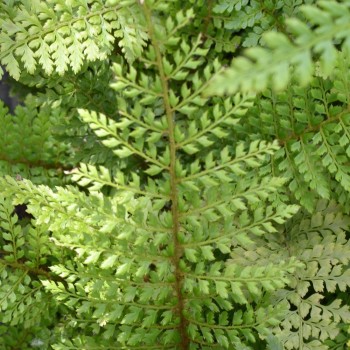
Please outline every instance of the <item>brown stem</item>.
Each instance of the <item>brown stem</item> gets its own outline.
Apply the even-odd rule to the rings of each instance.
[[[298,135],[293,132],[283,139],[278,138],[279,143],[281,146],[286,144],[288,141],[293,140],[298,140],[304,135],[310,132],[315,132],[319,131],[322,127],[323,126],[327,124],[338,120],[345,114],[350,112],[350,107],[349,107],[344,110],[335,116],[331,117],[330,117],[319,124],[315,126],[310,126],[304,129],[302,133]]]
[[[29,272],[28,273],[28,274],[36,277],[42,276],[49,280],[62,283],[63,285],[67,286],[67,283],[65,279],[51,272],[45,267],[30,267],[24,264],[25,261],[20,260],[12,262],[10,262],[6,260],[0,259],[1,264],[5,265],[11,268]],[[8,252],[7,252],[0,250],[0,257],[8,255]]]
[[[206,8],[207,6],[207,14],[204,19],[203,30],[202,35],[203,33],[203,37],[206,37],[206,34],[208,30],[210,22],[212,18],[212,14],[213,2],[212,0],[208,0],[207,3]]]
[[[59,163],[48,163],[40,160],[32,161],[29,160],[24,158],[12,159],[3,154],[0,153],[0,161],[6,161],[7,163],[15,165],[19,163],[22,164],[26,165],[30,168],[37,167],[41,167],[45,169],[53,169],[59,171],[72,170],[72,167],[67,166]]]
[[[148,23],[149,33],[156,55],[156,59],[162,87],[162,94],[168,126],[168,133],[170,152],[170,164],[169,168],[171,191],[171,209],[173,221],[173,240],[175,252],[172,261],[175,268],[175,288],[178,301],[177,308],[177,312],[180,319],[179,332],[180,330],[181,343],[180,348],[183,350],[187,350],[189,347],[189,338],[187,332],[187,328],[188,322],[183,313],[185,304],[184,297],[182,293],[183,274],[180,268],[180,262],[183,251],[183,248],[178,239],[178,235],[180,228],[178,201],[178,195],[176,169],[176,143],[174,133],[175,126],[174,113],[170,105],[169,94],[168,80],[164,71],[162,60],[162,56],[157,39],[153,30],[151,14],[145,3],[143,5],[146,18]]]

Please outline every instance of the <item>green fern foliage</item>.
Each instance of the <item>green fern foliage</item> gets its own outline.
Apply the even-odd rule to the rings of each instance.
[[[237,31],[243,29],[247,29],[245,36],[242,43],[242,47],[248,47],[255,46],[260,40],[263,33],[279,25],[278,21],[283,20],[282,14],[279,10],[284,6],[284,10],[283,14],[287,14],[286,7],[294,5],[295,1],[289,1],[290,5],[283,1],[271,2],[264,2],[243,0],[231,1],[224,0],[220,2],[213,7],[213,22],[215,26],[219,28],[224,27],[225,29]]]
[[[54,278],[44,267],[48,262],[53,252],[50,247],[47,232],[44,226],[36,227],[24,223],[23,219],[19,220],[17,216],[13,214],[14,210],[11,200],[0,197],[0,227],[1,232],[0,241],[1,245],[0,258],[0,274],[1,278],[0,291],[0,298],[1,312],[0,321],[3,326],[1,330],[2,337],[0,343],[3,349],[11,349],[11,342],[15,346],[14,338],[9,341],[16,333],[19,339],[28,337],[30,343],[35,344],[35,334],[30,334],[32,329],[37,327],[38,334],[50,334],[49,328],[55,318],[55,314],[58,306],[44,289],[41,279]]]
[[[27,181],[6,180],[6,193],[16,196],[16,202],[28,202],[28,208],[39,223],[50,222],[48,229],[52,231],[55,244],[76,253],[74,264],[52,266],[51,270],[62,278],[69,278],[68,284],[42,281],[47,291],[59,298],[68,308],[77,307],[70,324],[87,331],[85,337],[78,339],[88,346],[94,346],[88,334],[93,330],[101,335],[101,339],[116,339],[121,346],[161,346],[187,344],[193,349],[218,343],[225,347],[232,343],[240,344],[242,335],[254,342],[257,333],[263,333],[280,318],[278,308],[274,313],[263,300],[264,292],[280,288],[288,282],[287,274],[297,266],[293,259],[256,270],[228,264],[225,259],[216,261],[215,254],[228,254],[232,246],[249,244],[248,233],[260,236],[267,232],[274,232],[273,223],[282,223],[296,213],[297,207],[284,205],[277,208],[267,198],[284,183],[281,179],[270,177],[259,178],[254,175],[254,169],[260,166],[278,148],[275,143],[253,142],[248,148],[241,142],[235,147],[224,147],[218,158],[212,147],[216,140],[226,134],[223,127],[235,125],[250,105],[250,97],[238,97],[217,102],[205,112],[206,105],[211,101],[199,95],[218,68],[217,63],[200,69],[206,52],[195,43],[191,51],[186,41],[181,41],[180,48],[168,56],[162,54],[159,39],[153,34],[153,44],[145,54],[153,64],[152,68],[138,78],[133,66],[122,77],[122,66],[114,65],[116,82],[111,86],[119,92],[118,105],[120,118],[116,121],[101,114],[80,109],[80,118],[91,127],[104,145],[120,158],[139,157],[144,163],[144,167],[135,172],[110,174],[107,168],[84,165],[72,175],[80,186],[88,186],[91,194],[88,199],[84,194],[77,202],[77,192],[71,193],[59,188],[55,191],[42,187],[37,189]],[[105,186],[116,188],[116,195],[96,212],[102,200],[97,191]],[[191,122],[187,137],[184,128],[184,119],[194,115],[202,116]],[[241,305],[236,316],[230,314],[234,304]],[[261,304],[253,316],[250,303],[260,304],[261,299]],[[197,154],[194,162],[189,166],[181,159],[190,159]],[[161,106],[155,113],[148,106],[152,103]],[[247,328],[239,326],[244,318],[251,325]],[[215,319],[220,316],[221,327],[217,329]],[[168,43],[179,39],[165,35]],[[233,215],[238,219],[235,225],[228,219]],[[192,86],[186,85],[187,76],[191,76]],[[167,28],[170,34],[173,26],[170,22]],[[97,267],[102,275],[96,279]],[[265,209],[259,203],[270,203]],[[174,116],[180,121],[175,127]],[[238,182],[244,174],[247,180]],[[80,325],[84,318],[91,320]],[[97,232],[104,232],[106,236],[99,236]],[[49,209],[55,207],[60,214]],[[62,226],[70,229],[62,231]]]
[[[322,342],[328,339],[334,339],[339,331],[338,324],[349,320],[350,315],[349,308],[342,304],[341,299],[336,299],[330,302],[324,303],[322,293],[326,292],[333,293],[338,288],[344,292],[349,285],[349,270],[344,269],[349,260],[349,243],[345,238],[344,229],[348,228],[348,221],[340,216],[332,205],[327,207],[321,202],[318,207],[318,214],[300,221],[300,226],[291,231],[290,239],[297,243],[291,249],[299,256],[301,261],[305,262],[305,268],[295,273],[295,281],[291,283],[295,290],[291,294],[287,291],[283,301],[286,297],[290,304],[298,309],[291,313],[282,323],[286,349],[299,349],[301,343],[303,348],[317,349],[325,349],[329,348]],[[300,236],[299,240],[293,239],[296,234]],[[290,333],[292,328],[296,329],[295,333]],[[314,231],[318,232],[317,236]]]
[[[7,109],[1,101],[0,104],[0,132],[2,136],[0,142],[0,175],[10,174],[18,178],[29,178],[37,183],[58,184],[63,182],[63,172],[69,161],[65,153],[69,146],[59,142],[53,137],[52,132],[61,117],[59,110],[53,111],[49,106],[37,108],[33,102],[28,97],[26,105],[17,107],[14,115],[9,114]]]
[[[329,349],[324,340],[334,339],[340,331],[338,325],[348,321],[350,316],[349,308],[340,298],[324,301],[324,292],[334,293],[338,287],[340,291],[346,291],[349,285],[349,271],[346,267],[350,258],[349,251],[349,242],[346,238],[344,231],[348,229],[349,221],[348,217],[343,217],[334,203],[328,203],[320,200],[317,205],[317,213],[313,215],[308,214],[301,211],[284,225],[280,230],[281,234],[277,239],[272,237],[269,238],[268,248],[258,244],[255,249],[243,251],[237,250],[232,262],[241,263],[245,262],[249,266],[253,263],[259,263],[263,265],[272,260],[278,261],[289,256],[297,256],[304,265],[298,268],[293,275],[290,287],[276,293],[274,303],[279,303],[287,300],[290,305],[290,311],[285,315],[284,319],[275,331],[286,349]],[[281,246],[286,246],[285,250],[281,252]]]
[[[98,0],[93,2],[89,1],[33,1],[14,6],[13,1],[6,1],[1,4],[1,26],[4,30],[0,37],[1,52],[0,61],[6,68],[12,77],[18,81],[22,67],[30,74],[34,74],[38,66],[49,76],[54,70],[59,74],[63,74],[70,68],[75,74],[80,70],[84,60],[92,61],[105,59],[113,50],[113,43],[118,37],[118,43],[127,59],[131,60],[140,55],[147,36],[137,24],[137,18],[139,14],[131,1],[114,1],[106,2]],[[0,77],[4,73],[1,68]]]
[[[300,6],[303,4],[311,4],[315,2],[314,0],[300,1],[302,0],[272,1],[258,1],[238,0],[232,1],[226,0],[222,0],[213,6],[213,14],[212,19],[215,26],[219,28],[223,27],[227,29],[239,31],[244,29],[245,31],[241,38],[243,47],[253,47],[260,43],[264,43],[263,34],[268,31],[277,30],[285,32],[285,20],[290,17],[300,15]]]
[[[246,51],[246,55],[233,60],[231,67],[227,69],[217,78],[213,82],[212,87],[208,89],[208,93],[222,94],[226,92],[233,93],[237,91],[255,91],[259,92],[270,86],[277,90],[285,88],[292,75],[301,83],[305,84],[309,82],[315,70],[314,57],[316,55],[321,73],[329,76],[338,57],[339,46],[344,53],[349,53],[349,22],[350,14],[349,9],[350,3],[346,0],[339,3],[334,1],[317,1],[318,7],[303,5],[300,10],[305,17],[304,21],[294,18],[286,20],[286,26],[293,37],[293,41],[284,33],[271,31],[265,34],[263,39],[267,47],[255,47]]]
[[[257,98],[256,104],[248,112],[251,117],[243,122],[241,132],[249,133],[253,139],[262,133],[269,139],[277,138],[282,147],[274,156],[273,171],[278,174],[289,179],[289,188],[294,195],[308,210],[312,211],[318,198],[338,198],[341,192],[340,202],[348,209],[348,193],[350,188],[348,159],[349,153],[349,124],[348,98],[349,80],[348,65],[346,56],[340,54],[333,76],[333,80],[315,77],[310,85],[306,88],[295,85],[291,85],[289,89],[281,93],[267,91]],[[335,189],[337,194],[332,195]]]
[[[12,87],[24,100],[12,115],[0,101],[0,348],[6,350],[138,349],[207,350],[344,350],[348,341],[350,276],[349,271],[350,146],[349,1],[239,1],[83,0],[6,0],[1,5],[0,62],[12,77]],[[241,46],[251,47],[241,56]]]

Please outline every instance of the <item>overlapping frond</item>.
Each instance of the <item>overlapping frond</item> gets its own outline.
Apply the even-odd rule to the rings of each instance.
[[[325,302],[324,293],[333,293],[337,290],[346,291],[349,285],[349,272],[347,265],[350,258],[349,251],[349,242],[346,238],[345,233],[349,226],[349,217],[342,215],[339,209],[334,203],[328,203],[324,200],[317,203],[317,213],[312,215],[302,212],[295,216],[281,229],[281,236],[276,239],[270,237],[267,246],[257,246],[251,250],[236,250],[233,254],[233,262],[241,263],[245,262],[249,266],[252,262],[264,265],[269,261],[284,259],[288,256],[298,256],[303,265],[297,268],[293,275],[290,287],[276,293],[275,303],[288,301],[290,309],[275,332],[276,336],[283,342],[285,349],[329,349],[326,340],[335,339],[341,329],[343,323],[349,322],[350,314],[349,307],[339,298],[335,297]]]
[[[268,139],[278,139],[282,147],[274,156],[272,165],[274,174],[279,174],[289,179],[289,187],[294,196],[309,210],[313,210],[318,197],[337,200],[347,208],[350,188],[350,169],[348,163],[350,134],[348,102],[349,78],[347,56],[340,55],[333,73],[332,80],[319,77],[315,77],[310,85],[305,88],[292,84],[285,92],[277,93],[270,91],[263,94],[257,100],[255,106],[248,111],[250,117],[243,121],[240,133],[250,133],[252,138],[264,136]]]
[[[252,97],[239,95],[225,99],[209,99],[201,94],[220,67],[218,61],[205,66],[207,50],[202,48],[200,37],[189,42],[173,34],[174,23],[167,21],[166,32],[159,36],[153,30],[149,10],[144,8],[153,44],[145,51],[145,58],[136,63],[143,66],[143,74],[137,74],[136,68],[118,64],[113,65],[115,80],[112,86],[117,95],[118,117],[84,109],[79,110],[80,119],[88,125],[104,146],[112,150],[117,157],[138,159],[141,165],[138,169],[116,170],[85,164],[72,171],[74,180],[81,186],[90,188],[88,196],[71,187],[51,189],[44,186],[37,187],[27,180],[18,182],[8,177],[1,181],[5,192],[15,197],[15,203],[27,202],[37,225],[47,223],[54,245],[75,254],[74,261],[51,266],[51,271],[66,282],[43,280],[44,287],[71,310],[69,325],[79,329],[85,334],[71,341],[88,347],[109,342],[126,347],[176,347],[185,341],[191,349],[210,348],[218,344],[223,348],[244,346],[243,338],[253,343],[261,333],[267,335],[282,315],[283,306],[272,310],[264,293],[283,288],[288,282],[286,276],[299,265],[293,258],[263,267],[249,267],[228,263],[227,256],[234,247],[251,245],[250,235],[261,236],[276,232],[275,226],[286,221],[298,210],[297,206],[277,205],[274,201],[283,183],[281,178],[260,175],[257,171],[278,148],[278,144],[260,141],[216,147],[251,106]],[[110,198],[103,197],[100,190],[110,189]],[[98,334],[92,341],[89,336],[90,331]],[[193,15],[179,13],[178,19]],[[162,49],[170,44],[168,52]]]
[[[30,102],[30,96],[24,106],[18,106],[15,111],[14,115],[10,114],[2,102],[0,102],[0,175],[10,174],[19,178],[29,178],[38,183],[57,184],[62,183],[63,171],[68,164],[68,160],[65,153],[69,146],[59,142],[52,136],[52,129],[55,127],[62,117],[59,110],[54,111],[48,107],[37,108],[34,103]],[[65,158],[67,159],[67,163],[65,165]]]
[[[286,18],[297,15],[302,4],[312,4],[314,0],[303,1],[298,0],[276,1],[272,2],[268,1],[263,2],[259,1],[238,0],[236,1],[222,0],[213,6],[213,12],[212,19],[215,27],[219,28],[224,27],[226,35],[232,30],[238,32],[244,30],[244,34],[239,36],[241,42],[243,47],[253,47],[264,42],[262,38],[264,33],[268,31],[277,30],[284,32],[284,22]]]
[[[48,75],[55,72],[62,75],[70,68],[75,74],[79,71],[84,61],[104,60],[111,54],[115,40],[127,59],[131,61],[136,57],[140,55],[147,39],[147,35],[140,25],[140,12],[134,1],[125,0],[104,2],[100,0],[92,1],[69,1],[54,0],[50,1],[37,1],[16,3],[13,8],[12,3],[2,2],[0,21],[3,30],[0,36],[0,62],[4,65],[11,76],[18,81],[22,69],[33,75],[38,66]],[[3,72],[0,68],[0,77]]]
[[[339,349],[347,343],[349,268],[349,217],[344,214],[350,206],[350,126],[349,24],[349,1],[318,1],[316,6],[301,6],[315,1],[205,1],[53,0],[47,1],[5,0],[1,6],[0,61],[21,84],[38,89],[12,116],[0,105],[0,348],[79,350],[113,349],[246,350],[314,350]],[[222,67],[239,45],[250,46],[265,42],[268,48],[254,48],[228,68]],[[291,35],[274,32],[261,37],[266,30],[285,31],[284,19],[292,14],[299,18],[287,21]],[[64,171],[74,185],[63,187],[59,176]],[[27,219],[21,219],[15,213],[24,206]],[[209,97],[208,90],[216,96],[228,92],[233,96]],[[274,88],[284,88],[288,82],[288,89],[277,93]],[[116,41],[124,57],[119,56]],[[319,65],[314,75],[314,61]]]
[[[0,202],[0,305],[1,309],[0,322],[11,326],[17,326],[25,329],[29,329],[37,324],[45,324],[55,314],[47,313],[54,305],[49,296],[44,290],[38,277],[47,278],[49,274],[42,267],[47,261],[50,251],[47,234],[41,227],[37,230],[29,226],[22,227],[17,216],[13,214],[14,208],[9,199],[5,199],[1,195]],[[42,305],[46,305],[47,310],[42,309]]]
[[[341,299],[337,299],[323,303],[323,292],[334,293],[338,287],[343,292],[349,287],[349,271],[346,267],[350,258],[349,251],[349,243],[346,239],[344,231],[348,229],[349,221],[348,217],[343,218],[334,205],[326,206],[322,201],[318,206],[319,212],[310,218],[307,217],[300,221],[299,227],[295,226],[289,232],[288,244],[293,255],[297,254],[305,264],[305,268],[297,270],[291,285],[294,291],[286,291],[280,295],[281,299],[287,299],[292,307],[296,307],[282,323],[282,330],[281,337],[284,341],[286,349],[299,349],[301,343],[303,348],[310,349],[329,349],[323,342],[328,339],[334,339],[339,332],[339,323],[350,321],[350,313],[348,305],[343,305]]]
[[[228,68],[214,80],[207,92],[213,94],[235,93],[237,91],[262,91],[267,87],[272,86],[275,90],[285,88],[289,81],[291,76],[295,77],[301,84],[309,83],[315,70],[315,62],[319,59],[319,68],[325,76],[330,74],[337,59],[340,50],[344,52],[349,52],[349,33],[350,3],[346,0],[340,2],[332,1],[317,1],[318,6],[304,5],[299,9],[304,14],[305,20],[294,18],[286,20],[286,27],[292,35],[293,39],[283,33],[273,31],[266,33],[263,37],[266,47],[255,47],[247,50],[245,56],[234,59],[231,67]]]

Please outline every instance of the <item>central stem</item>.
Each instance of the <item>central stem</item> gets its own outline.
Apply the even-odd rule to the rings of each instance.
[[[174,256],[172,260],[175,270],[175,287],[178,301],[177,312],[180,319],[179,329],[181,338],[181,350],[187,350],[189,346],[189,338],[187,332],[187,321],[183,314],[184,306],[184,298],[181,290],[183,277],[180,267],[180,261],[183,249],[178,239],[178,235],[180,227],[179,218],[177,181],[176,170],[176,145],[174,133],[175,125],[174,114],[171,108],[169,97],[168,81],[165,74],[162,59],[162,55],[156,38],[153,29],[151,14],[145,3],[144,6],[143,4],[144,10],[148,24],[150,38],[156,55],[156,59],[162,87],[162,94],[167,121],[170,153],[170,164],[169,168],[171,192],[170,194],[173,225],[172,231],[174,247]]]

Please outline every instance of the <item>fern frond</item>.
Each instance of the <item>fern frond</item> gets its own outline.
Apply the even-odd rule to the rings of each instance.
[[[273,5],[265,2],[252,1],[250,2],[245,0],[233,1],[225,1],[221,1],[213,7],[213,12],[212,19],[214,27],[222,29],[228,36],[231,31],[238,32],[244,29],[246,33],[242,36],[237,36],[239,37],[243,47],[255,46],[260,40],[262,33],[275,27],[276,23],[283,18],[284,13],[289,13],[285,7],[283,13],[280,13],[281,5],[288,6],[286,3],[278,2]]]
[[[350,112],[350,85],[348,39],[349,0],[324,2],[315,0],[259,1],[208,1],[62,0],[36,1],[4,0],[0,20],[6,30],[0,36],[0,60],[19,80],[14,87],[24,96],[29,90],[35,92],[12,116],[0,105],[0,157],[6,157],[0,170],[0,349],[107,349],[250,350],[337,349],[345,346],[349,308],[349,219],[346,211],[350,204]],[[300,74],[304,52],[310,60],[304,62],[313,74],[315,61],[319,67],[306,88],[290,77]],[[240,46],[263,44],[265,39],[268,47],[251,49],[248,60],[236,58],[231,68],[222,68]],[[63,186],[56,168],[54,187],[40,167],[59,164],[71,185]],[[236,95],[211,97],[206,93],[231,71],[237,72],[237,81],[224,81],[217,94],[241,90]],[[30,179],[23,179],[28,173],[18,174],[19,164],[30,167]],[[289,38],[284,22],[291,14],[299,19],[288,21],[292,34]],[[24,220],[15,215],[20,204],[29,216]],[[126,59],[119,56],[113,41],[120,45]],[[277,93],[274,88],[283,88],[288,80],[288,89]],[[274,34],[261,35],[272,28]],[[243,71],[234,71],[242,63]]]
[[[305,268],[296,271],[295,281],[291,283],[294,291],[282,293],[283,298],[287,298],[291,306],[293,305],[298,309],[290,314],[282,324],[282,330],[281,337],[284,341],[287,349],[300,349],[300,344],[311,349],[328,349],[322,342],[327,339],[334,339],[339,332],[338,324],[342,321],[346,323],[350,316],[350,312],[348,307],[342,304],[341,300],[337,299],[327,304],[322,303],[323,296],[319,294],[326,290],[333,294],[337,287],[341,290],[345,290],[349,284],[348,270],[344,270],[343,266],[347,264],[350,258],[348,243],[345,238],[343,229],[347,228],[348,220],[344,219],[331,207],[324,207],[324,218],[320,212],[309,220],[302,221],[299,229],[301,234],[298,241],[292,248],[297,253],[303,251],[301,261],[305,262]],[[291,230],[291,238],[296,238],[297,230]],[[327,230],[327,226],[332,226],[332,231]],[[292,327],[297,331],[291,333]],[[310,245],[305,249],[306,243]]]
[[[107,168],[101,166],[97,168],[92,165],[81,164],[79,168],[72,171],[72,180],[77,182],[81,187],[89,187],[89,191],[93,192],[99,190],[104,186],[112,187],[124,191],[130,191],[136,194],[144,195],[149,197],[162,198],[167,198],[165,194],[161,194],[161,189],[157,188],[156,184],[150,181],[143,189],[141,189],[140,178],[137,174],[133,173],[131,179],[126,180],[123,172],[118,171],[112,178],[109,171]]]
[[[0,145],[0,175],[11,174],[20,178],[29,178],[38,183],[46,182],[49,184],[57,184],[62,183],[63,170],[69,165],[64,160],[66,150],[69,148],[64,143],[60,143],[55,139],[51,133],[52,128],[56,126],[62,117],[59,110],[54,112],[47,106],[36,108],[35,103],[31,103],[29,97],[24,106],[18,106],[15,111],[14,115],[9,114],[7,109],[0,100],[0,132],[1,136]]]
[[[230,16],[222,20],[224,27],[227,29],[235,30],[244,29],[247,27],[253,27],[261,18],[263,16],[264,4],[259,4],[261,3],[255,1],[251,2],[243,0],[244,1],[238,1],[231,2],[227,1],[222,1],[213,8],[214,13],[229,14]],[[214,21],[219,22],[221,18],[219,17],[214,17]],[[234,12],[234,14],[231,13]]]
[[[218,152],[214,148],[251,106],[251,96],[238,96],[224,100],[220,98],[209,99],[201,94],[220,68],[218,61],[205,67],[207,50],[202,48],[198,38],[178,41],[180,47],[173,47],[172,25],[166,29],[169,35],[155,33],[148,4],[143,4],[152,43],[145,53],[147,61],[141,59],[127,70],[120,64],[114,64],[115,81],[112,86],[117,95],[118,117],[83,109],[79,111],[82,121],[90,127],[102,143],[119,157],[142,159],[142,167],[135,169],[119,169],[114,174],[105,168],[82,164],[80,168],[73,171],[73,177],[79,184],[90,188],[89,196],[72,187],[51,189],[45,186],[35,186],[28,180],[18,182],[8,177],[0,181],[5,193],[14,196],[16,202],[25,202],[37,225],[45,223],[52,234],[52,243],[74,256],[72,263],[53,265],[50,270],[66,282],[43,281],[46,290],[70,309],[74,320],[70,326],[83,329],[83,341],[90,344],[89,332],[99,333],[94,342],[126,347],[141,346],[175,347],[184,342],[193,349],[218,344],[224,348],[241,344],[244,337],[253,342],[275,325],[283,307],[272,310],[265,295],[288,284],[287,274],[299,265],[294,259],[264,267],[247,268],[227,262],[227,255],[234,247],[251,245],[250,233],[259,236],[276,232],[275,224],[282,224],[297,211],[299,207],[284,205],[276,206],[271,194],[278,196],[283,179],[260,175],[258,171],[278,148],[277,144],[261,141],[224,147]],[[108,199],[99,192],[105,186],[114,188]],[[136,67],[144,66],[144,74],[138,76]],[[189,119],[193,121],[187,135],[185,127]]]
[[[83,162],[94,164],[102,164],[106,162],[115,164],[116,168],[125,167],[125,162],[118,160],[118,157],[113,154],[113,152],[102,145],[94,134],[90,131],[86,124],[83,124],[77,115],[76,108],[83,108],[93,110],[107,115],[116,118],[117,114],[116,108],[117,102],[115,94],[109,85],[112,80],[113,75],[108,60],[85,64],[78,74],[62,77],[57,74],[53,74],[49,77],[39,74],[33,77],[25,73],[21,75],[20,83],[31,87],[35,86],[41,91],[31,98],[31,104],[32,108],[42,109],[43,105],[53,115],[58,115],[62,117],[55,120],[54,131],[55,138],[62,144],[70,145],[69,150],[65,156],[69,158],[69,163],[73,165]]]
[[[285,259],[289,256],[298,256],[304,265],[297,268],[293,275],[290,287],[276,293],[276,303],[288,300],[290,310],[286,315],[285,319],[274,332],[283,343],[286,349],[329,349],[324,340],[334,339],[339,332],[342,322],[348,322],[350,315],[349,307],[343,304],[341,299],[334,297],[325,304],[323,294],[325,290],[332,295],[338,289],[345,291],[349,285],[349,272],[346,267],[350,259],[349,250],[349,242],[345,236],[345,232],[348,228],[350,218],[341,214],[340,208],[331,203],[320,201],[317,205],[317,212],[311,215],[301,211],[281,228],[282,237],[276,239],[270,238],[268,244],[269,248],[260,246],[247,251],[237,250],[233,255],[233,263],[250,265],[252,262],[264,265],[267,261]]]
[[[49,295],[45,293],[39,278],[46,278],[50,275],[42,267],[45,263],[50,252],[47,248],[47,237],[40,236],[40,230],[37,232],[28,226],[23,228],[18,221],[17,215],[13,215],[14,208],[9,199],[5,199],[2,195],[0,198],[0,276],[1,280],[0,287],[0,303],[1,309],[0,322],[13,326],[19,326],[28,329],[38,324],[42,324],[54,315],[49,310],[43,311],[42,305],[53,311],[54,302],[50,300]]]
[[[348,39],[350,28],[348,24],[350,16],[349,2],[345,0],[341,2],[329,1],[317,1],[318,6],[304,5],[300,9],[305,17],[304,21],[295,18],[286,20],[287,29],[293,34],[293,42],[289,39],[287,35],[275,32],[266,33],[263,37],[267,47],[257,47],[247,50],[245,56],[233,60],[232,66],[228,68],[213,81],[207,93],[214,94],[234,93],[238,91],[253,92],[263,91],[266,87],[271,86],[277,90],[285,88],[289,81],[291,76],[295,77],[300,83],[304,85],[310,81],[315,68],[313,55],[319,56],[321,72],[326,75],[330,74],[340,51],[335,47],[334,40],[339,41],[342,52],[348,52],[350,43]],[[308,22],[314,27],[312,31],[307,24]]]
[[[75,74],[80,70],[84,60],[92,61],[105,59],[112,51],[115,38],[120,38],[118,44],[128,60],[132,61],[135,57],[140,55],[147,39],[146,33],[141,29],[139,22],[141,14],[133,1],[104,2],[98,0],[91,2],[83,1],[67,3],[63,1],[52,1],[48,2],[38,1],[34,3],[16,4],[15,9],[5,3],[0,6],[4,15],[0,17],[1,25],[4,30],[0,37],[0,45],[1,49],[0,60],[12,77],[18,80],[23,69],[32,75],[39,65],[49,76],[54,70],[63,75],[70,67]],[[4,73],[1,68],[0,77]]]
[[[97,115],[95,112],[91,112],[80,110],[79,112],[82,120],[92,128],[98,137],[105,137],[102,141],[103,144],[113,150],[114,154],[121,158],[125,158],[134,154],[139,156],[154,166],[149,170],[154,169],[159,172],[166,168],[169,159],[165,158],[163,162],[157,161],[157,150],[151,142],[144,146],[144,141],[140,142],[142,140],[138,137],[144,133],[145,129],[139,127],[134,133],[126,132],[117,132],[120,130],[124,129],[132,123],[132,122],[125,118],[119,122],[116,122],[109,120],[102,114]],[[162,135],[158,132],[159,136]]]
[[[308,210],[312,211],[317,201],[317,197],[340,199],[340,203],[346,205],[349,191],[349,178],[348,153],[350,136],[349,127],[349,113],[347,101],[344,94],[349,87],[347,62],[344,55],[340,55],[333,75],[334,81],[316,76],[308,88],[304,88],[291,84],[287,91],[279,93],[269,91],[257,98],[256,103],[248,112],[249,118],[242,120],[242,128],[238,133],[251,133],[253,139],[262,135],[266,138],[272,140],[277,137],[282,147],[273,157],[274,174],[283,176],[290,180],[289,187],[293,194]],[[333,189],[336,185],[343,188],[335,190],[343,195],[333,195]]]

